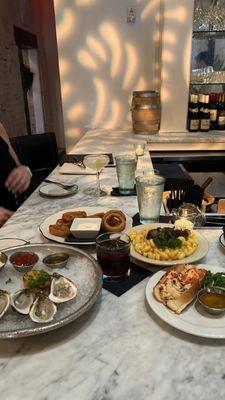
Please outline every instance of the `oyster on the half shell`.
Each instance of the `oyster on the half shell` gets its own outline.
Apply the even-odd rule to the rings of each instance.
[[[36,299],[30,309],[30,310],[29,314],[31,319],[35,322],[40,323],[46,323],[52,321],[57,311],[57,307],[56,306],[49,298],[49,297],[42,293],[39,293]]]
[[[52,277],[51,287],[50,290],[49,299],[56,303],[62,303],[68,301],[72,299],[76,296],[77,292],[77,288],[73,282],[69,279],[57,273],[54,273]]]
[[[1,290],[0,291],[0,319],[3,316],[9,307],[10,303],[10,297],[7,291]]]
[[[25,314],[23,315],[29,314],[30,308],[33,303],[34,299],[34,295],[28,290],[24,289],[16,292],[11,295],[11,304],[14,309],[21,314]]]

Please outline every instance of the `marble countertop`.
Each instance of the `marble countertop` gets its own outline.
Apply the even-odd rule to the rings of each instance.
[[[104,144],[109,142],[113,139],[114,144],[119,140],[121,145],[121,138],[124,138],[125,143],[127,139],[132,143],[143,141],[145,141],[149,144],[164,144],[173,143],[177,144],[181,143],[185,144],[196,143],[225,143],[225,131],[220,131],[200,132],[161,132],[154,134],[150,135],[146,135],[136,134],[129,130],[115,130],[98,129],[94,130],[87,131],[88,135],[82,138],[83,145],[86,145],[86,140],[89,140],[91,138],[99,138],[99,132],[104,139]]]
[[[0,370],[1,376],[0,385],[1,397],[10,400],[24,400],[28,399],[43,400],[128,400],[179,400],[186,397],[190,400],[212,399],[221,400],[225,397],[225,340],[212,340],[195,337],[181,332],[167,325],[152,313],[145,301],[145,289],[148,279],[146,279],[118,298],[104,289],[95,306],[74,323],[55,331],[38,336],[23,339],[0,341]],[[76,181],[80,188],[76,195],[63,199],[47,199],[40,197],[37,191],[29,198],[0,231],[0,237],[19,237],[33,242],[46,242],[39,232],[39,224],[49,215],[62,209],[79,206],[102,206],[121,209],[131,216],[137,212],[137,201],[135,197],[106,197],[95,199],[84,195],[83,190],[91,185],[95,185],[95,176],[60,176],[57,168],[51,176],[64,181]],[[78,153],[97,151],[112,152],[118,151],[118,143],[113,145],[110,138],[97,134],[92,137],[88,134],[73,149]],[[201,262],[210,265],[224,266],[225,252],[218,246],[219,229],[201,231],[209,241],[209,252]],[[106,168],[101,175],[101,182],[109,192],[112,186],[117,184],[115,168]],[[132,141],[124,136],[119,140],[123,150],[132,151],[133,147]],[[89,253],[95,255],[94,248],[89,248]]]
[[[148,143],[225,143],[225,132],[223,131],[212,131],[208,132],[188,132],[182,133],[184,132],[172,133],[174,132],[168,133],[160,133],[156,135],[148,137]]]

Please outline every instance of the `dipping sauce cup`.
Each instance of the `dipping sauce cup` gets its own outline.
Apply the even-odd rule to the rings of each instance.
[[[11,263],[15,269],[16,270],[20,272],[25,273],[31,270],[38,261],[39,259],[38,255],[36,253],[25,251],[19,251],[17,252],[12,254],[9,259]]]
[[[117,233],[106,233],[97,237],[96,242],[97,259],[102,269],[103,273],[103,279],[109,281],[117,281],[129,275],[130,267],[130,247],[131,241],[129,236],[125,234]]]

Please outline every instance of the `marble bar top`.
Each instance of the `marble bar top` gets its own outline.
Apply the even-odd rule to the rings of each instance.
[[[195,400],[223,400],[225,395],[225,340],[212,340],[195,337],[178,331],[156,317],[147,305],[145,298],[145,290],[147,278],[119,298],[104,290],[96,305],[79,319],[65,327],[39,336],[14,340],[0,341],[0,387],[1,399],[12,400],[128,400],[178,400],[182,399]],[[84,195],[84,189],[95,184],[95,176],[61,176],[57,167],[51,176],[64,182],[76,182],[79,187],[78,194],[64,199],[48,199],[40,197],[37,191],[33,193],[7,223],[0,230],[0,238],[9,237],[18,237],[32,242],[47,243],[39,231],[39,224],[49,215],[60,210],[73,207],[97,206],[121,209],[132,217],[137,211],[137,197],[114,197],[108,196],[98,199]],[[112,145],[112,137],[97,134],[92,137],[87,133],[75,147],[76,152],[117,152],[122,149]],[[200,263],[219,266],[222,270],[225,266],[225,252],[219,247],[218,240],[221,230],[215,229],[208,229],[200,231],[209,240],[209,253]],[[112,186],[117,184],[115,168],[106,168],[101,175],[101,182],[109,193]],[[131,152],[132,141],[124,135],[123,146]],[[95,256],[95,249],[90,247],[87,251]]]
[[[118,150],[122,146],[127,146],[127,142],[131,144],[145,141],[148,146],[149,150],[192,150],[196,151],[207,150],[224,150],[225,146],[225,131],[195,132],[196,133],[186,132],[161,132],[151,135],[150,134],[146,135],[136,134],[130,130],[113,130],[98,129],[88,131],[86,135],[82,138],[82,147],[90,143],[91,140],[98,140],[98,145],[106,146],[112,146]]]
[[[149,136],[147,140],[148,143],[225,143],[225,131],[212,131],[208,132],[180,132],[172,133],[174,132],[168,133],[159,133],[155,135]]]

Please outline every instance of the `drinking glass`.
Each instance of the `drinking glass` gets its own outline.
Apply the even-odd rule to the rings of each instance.
[[[159,175],[150,174],[152,175],[145,175],[136,177],[136,187],[140,222],[143,224],[153,223],[158,222],[159,219],[162,200],[162,196],[165,182],[165,178]]]
[[[116,170],[118,179],[119,187],[119,192],[122,194],[132,194],[134,191],[135,176],[135,172],[137,164],[137,160],[136,156],[132,155],[119,155],[115,157],[116,165]]]
[[[137,157],[144,156],[145,147],[145,143],[138,143],[134,144],[135,155],[136,155]]]
[[[131,241],[129,236],[125,234],[117,233],[105,233],[97,237],[96,242],[96,246],[97,258],[103,272],[103,279],[109,281],[117,281],[129,275],[130,267],[130,245]]]
[[[103,196],[107,194],[107,192],[102,189],[100,185],[100,181],[99,177],[100,173],[107,164],[108,166],[109,161],[110,161],[108,156],[104,154],[93,154],[89,155],[86,155],[83,160],[83,164],[87,167],[95,171],[96,171],[97,188],[90,188],[85,191],[87,194],[95,196]]]

